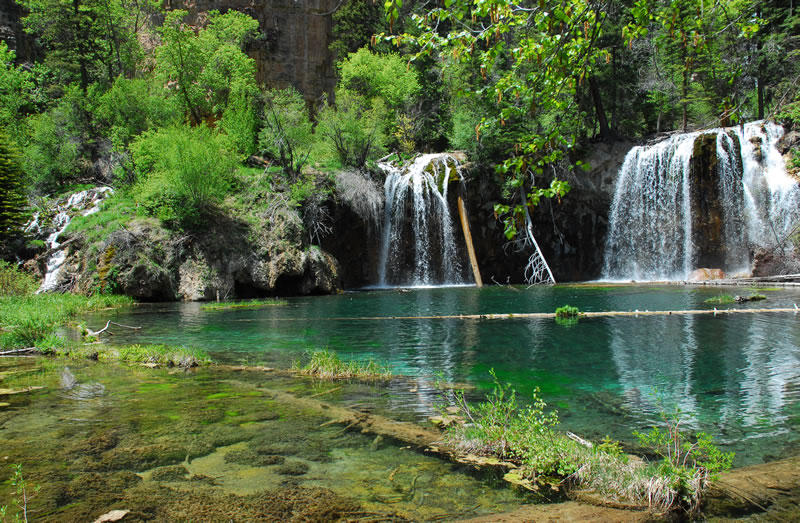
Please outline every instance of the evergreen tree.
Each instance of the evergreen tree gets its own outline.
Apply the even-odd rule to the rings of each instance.
[[[26,219],[26,211],[27,201],[25,195],[23,181],[23,172],[20,165],[19,155],[5,131],[0,130],[0,241],[4,244],[10,239],[19,234],[20,230]]]

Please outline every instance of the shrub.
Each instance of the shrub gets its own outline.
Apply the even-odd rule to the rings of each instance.
[[[97,115],[109,129],[109,135],[115,150],[124,151],[134,139],[145,131],[178,123],[182,120],[181,109],[176,99],[166,96],[167,92],[153,82],[143,79],[129,79],[119,76],[109,90],[101,96],[97,109]]]
[[[18,270],[15,266],[10,263],[4,261],[0,261],[0,296],[20,296],[32,294],[38,287],[37,281],[30,275]]]
[[[295,181],[299,176],[303,167],[307,162],[314,143],[314,138],[304,99],[298,91],[292,88],[281,90],[270,90],[264,94],[264,104],[263,127],[259,135],[259,147],[263,153],[272,156],[278,160],[291,181]]]
[[[161,219],[170,226],[193,227],[203,224],[215,208],[227,194],[233,173],[237,165],[236,157],[227,149],[226,141],[206,126],[190,127],[182,125],[143,134],[131,147],[133,159],[139,182],[134,195],[146,212]]]
[[[384,126],[386,111],[383,101],[378,97],[370,101],[355,92],[339,88],[336,93],[336,106],[326,105],[319,113],[317,130],[332,146],[338,155],[342,165],[358,168],[364,168],[368,161],[376,159],[383,153],[386,141]]]

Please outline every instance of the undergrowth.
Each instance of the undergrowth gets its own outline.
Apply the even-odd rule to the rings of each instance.
[[[387,380],[392,378],[390,367],[381,365],[370,359],[367,363],[353,361],[343,362],[336,352],[328,349],[306,352],[309,360],[304,366],[298,360],[292,361],[292,370],[300,374],[328,380],[342,379]]]
[[[691,436],[680,430],[685,416],[679,411],[662,415],[662,424],[645,433],[635,433],[644,447],[661,457],[660,461],[650,462],[630,457],[623,452],[619,443],[609,439],[593,444],[574,435],[556,430],[559,420],[556,410],[548,411],[537,389],[526,406],[519,405],[516,392],[510,385],[501,383],[491,370],[495,386],[483,402],[475,404],[467,402],[462,391],[450,389],[444,391],[448,406],[442,410],[450,417],[455,407],[462,422],[451,424],[444,433],[448,444],[459,453],[498,458],[513,464],[515,468],[505,476],[508,481],[536,490],[541,485],[568,486],[600,497],[604,503],[610,502],[648,508],[652,513],[680,512],[691,514],[697,512],[703,495],[719,473],[730,468],[734,454],[721,452],[714,444],[711,435],[700,433]]]

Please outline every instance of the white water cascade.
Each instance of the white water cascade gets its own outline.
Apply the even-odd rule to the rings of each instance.
[[[58,241],[60,235],[66,230],[74,215],[78,214],[85,216],[96,213],[100,210],[100,203],[109,195],[114,192],[110,187],[100,187],[74,193],[63,203],[57,205],[57,212],[52,221],[54,231],[46,238],[46,244],[51,254],[47,262],[47,268],[44,280],[37,293],[52,291],[57,287],[59,274],[67,255],[66,249],[58,248],[62,246]],[[33,232],[40,229],[40,213],[35,213],[32,221],[26,227],[26,232]]]
[[[451,180],[462,180],[458,160],[450,154],[426,154],[415,159],[412,164],[401,168],[387,163],[378,164],[386,172],[384,216],[378,271],[378,286],[414,286],[455,285],[468,283],[464,273],[463,255],[454,238],[454,228],[448,204],[448,185]]]
[[[675,135],[654,145],[635,147],[627,154],[619,173],[609,219],[609,234],[606,242],[603,279],[650,281],[687,279],[693,270],[702,267],[719,268],[729,275],[744,274],[750,271],[753,248],[772,247],[785,242],[792,229],[800,220],[800,187],[787,173],[782,157],[776,146],[784,130],[774,123],[752,122],[739,127]],[[697,138],[715,136],[716,162],[707,168],[712,175],[692,171]]]

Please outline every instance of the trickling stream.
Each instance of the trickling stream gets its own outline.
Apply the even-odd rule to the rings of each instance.
[[[427,154],[416,158],[412,164],[401,168],[384,162],[378,165],[387,173],[385,184],[385,207],[379,265],[379,287],[409,286],[454,285],[469,283],[464,273],[465,264],[462,249],[456,244],[453,222],[448,204],[448,185],[451,180],[461,180],[458,160],[450,154]]]
[[[66,202],[57,206],[57,212],[52,221],[54,231],[46,238],[46,246],[52,253],[48,259],[45,278],[37,293],[52,291],[57,287],[59,274],[67,255],[67,250],[58,248],[62,245],[57,240],[70,224],[72,217],[78,213],[84,217],[100,211],[100,203],[114,191],[109,187],[99,187],[93,189],[89,189],[70,195]],[[31,221],[26,227],[26,232],[31,232],[40,228],[40,216],[37,212]]]
[[[753,248],[775,246],[786,241],[787,236],[800,219],[800,190],[796,181],[787,175],[783,159],[776,146],[783,133],[782,127],[771,123],[753,122],[739,127],[675,135],[654,145],[634,147],[627,155],[619,174],[609,219],[609,234],[606,245],[603,277],[607,280],[687,280],[693,270],[702,267],[719,268],[729,275],[749,273]],[[701,163],[707,159],[694,157],[711,135],[715,156],[705,168]]]

